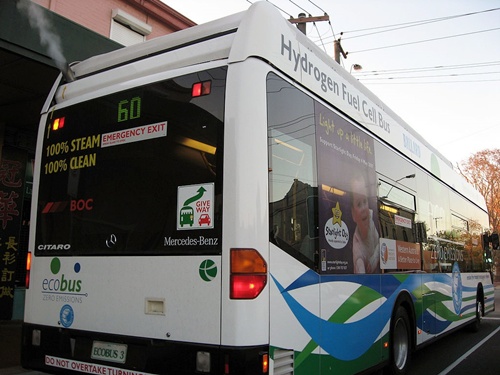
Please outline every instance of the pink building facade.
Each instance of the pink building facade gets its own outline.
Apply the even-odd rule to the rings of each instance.
[[[193,26],[195,23],[159,0],[87,0],[83,1],[71,0],[31,0],[34,2],[64,17],[93,31],[124,45],[130,45],[151,39]]]

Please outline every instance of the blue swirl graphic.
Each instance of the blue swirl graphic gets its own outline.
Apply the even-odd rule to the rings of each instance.
[[[390,318],[395,300],[399,292],[403,290],[413,290],[418,284],[418,278],[407,277],[403,282],[395,282],[396,278],[390,278],[392,286],[397,286],[375,312],[358,321],[347,323],[336,323],[325,320],[312,313],[305,308],[290,294],[290,290],[296,289],[299,284],[303,286],[313,285],[311,274],[307,272],[286,290],[272,274],[271,276],[287,304],[302,326],[316,343],[333,357],[346,361],[354,360],[362,355],[372,346]],[[367,276],[364,281],[372,280],[377,286],[374,290],[380,289],[380,278]],[[350,276],[343,280],[351,282],[357,279]],[[334,281],[342,281],[342,277],[336,277]],[[316,276],[316,284],[320,278]]]

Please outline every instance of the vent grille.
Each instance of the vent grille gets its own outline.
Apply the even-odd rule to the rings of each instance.
[[[274,365],[273,369],[274,371],[274,375],[293,375],[294,371],[293,367],[294,361],[294,351],[292,350],[275,349],[274,354]]]

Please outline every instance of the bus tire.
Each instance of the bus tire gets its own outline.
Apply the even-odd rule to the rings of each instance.
[[[476,313],[475,319],[473,320],[471,324],[469,324],[468,329],[469,331],[474,333],[479,331],[484,313],[484,305],[483,300],[484,300],[481,295],[481,293],[478,293],[476,300],[476,305],[475,309]]]
[[[390,355],[389,364],[386,369],[386,373],[392,375],[401,375],[405,374],[409,366],[412,348],[411,341],[411,326],[407,311],[404,307],[398,306],[396,311],[391,320],[390,333]]]

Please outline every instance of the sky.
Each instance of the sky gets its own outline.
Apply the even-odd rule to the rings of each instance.
[[[343,49],[348,52],[347,59],[342,59],[342,65],[455,165],[464,161],[480,150],[500,148],[500,0],[270,0],[286,18],[295,17],[300,13],[313,16],[329,15],[330,22],[319,22],[307,24],[307,36],[333,57],[333,40],[340,37]],[[198,24],[247,9],[256,0],[161,0],[168,5]],[[360,64],[363,68],[358,71],[352,69],[353,64]]]

